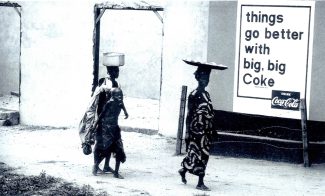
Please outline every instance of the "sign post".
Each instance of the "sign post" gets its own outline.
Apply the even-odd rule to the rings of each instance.
[[[311,165],[309,159],[309,150],[308,148],[309,144],[307,128],[307,122],[306,105],[306,100],[304,99],[302,99],[300,100],[301,104],[301,121],[302,133],[303,151],[303,155],[304,167],[310,167]]]
[[[177,136],[176,147],[176,155],[180,155],[181,153],[183,139],[183,134],[184,122],[185,116],[186,100],[187,90],[187,86],[182,86],[182,89],[180,103],[179,119],[178,128]]]

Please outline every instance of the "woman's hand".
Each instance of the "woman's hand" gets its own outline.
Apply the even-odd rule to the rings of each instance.
[[[108,92],[111,88],[109,85],[103,84],[99,87],[101,93],[102,92]]]

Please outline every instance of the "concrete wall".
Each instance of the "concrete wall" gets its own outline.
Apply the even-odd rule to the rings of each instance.
[[[23,7],[22,18],[21,91],[21,123],[32,125],[75,126],[80,119],[89,101],[92,81],[93,61],[92,55],[93,21],[93,7],[96,2],[80,1],[76,5],[75,1],[17,1]],[[232,111],[233,75],[235,48],[236,9],[237,2],[231,1],[220,1],[216,2],[200,1],[167,1],[165,6],[164,19],[162,84],[160,106],[159,132],[169,136],[176,136],[178,121],[181,87],[183,85],[188,85],[188,91],[194,90],[197,84],[193,75],[195,68],[184,63],[182,59],[189,59],[207,61],[213,61],[227,65],[229,69],[223,72],[212,73],[209,90],[216,109]],[[311,119],[325,121],[324,107],[322,101],[325,95],[322,88],[324,71],[323,61],[324,55],[323,43],[324,19],[323,14],[325,7],[323,2],[317,2],[316,7],[312,81],[310,113]],[[159,41],[161,24],[153,13],[148,18],[155,26],[152,33],[156,40],[139,50],[146,54],[147,48],[157,50],[150,55],[158,59]],[[130,69],[135,75],[142,76],[143,72],[137,72],[141,63],[128,63],[121,70],[121,84],[129,80],[122,78],[123,72]],[[118,45],[110,45],[114,40],[103,41],[101,51],[118,48]],[[102,25],[103,29],[113,36],[114,32],[109,29],[110,25]],[[139,52],[132,57],[134,61],[141,62],[145,59],[136,60],[135,56],[140,56]],[[146,82],[151,81],[151,77],[142,80]],[[139,40],[135,45],[139,45],[143,41]],[[144,64],[149,65],[156,59]],[[129,40],[122,44],[128,45]],[[157,90],[155,86],[150,88]],[[116,32],[114,37],[118,37]],[[133,77],[131,73],[129,77]]]
[[[21,80],[21,101],[20,108],[22,124],[37,125],[60,126],[65,126],[76,125],[81,118],[84,112],[90,98],[92,80],[93,60],[92,56],[93,10],[93,2],[80,1],[76,5],[74,1],[23,1],[18,3],[23,7],[22,18],[22,29]]]
[[[163,24],[152,11],[117,10],[107,10],[101,19],[101,26],[100,61],[100,65],[101,65],[102,53],[109,51],[125,52],[125,66],[121,67],[120,72],[120,76],[118,80],[122,87],[125,96],[133,97],[154,99],[158,100],[160,96],[161,54],[162,50],[162,34]],[[106,67],[100,66],[100,76],[106,76]]]
[[[200,3],[196,1],[191,1],[182,5],[178,10],[175,4],[170,3],[166,10],[167,17],[174,17],[174,24],[184,25],[186,24],[193,27],[190,31],[192,35],[188,35],[183,31],[184,27],[179,28],[171,27],[170,31],[170,35],[166,34],[164,44],[163,87],[162,91],[160,115],[160,132],[172,136],[176,136],[178,124],[181,84],[188,85],[190,90],[196,88],[196,83],[190,69],[178,61],[188,54],[192,59],[201,58],[205,61],[212,61],[224,64],[230,67],[225,71],[216,71],[212,72],[209,85],[207,90],[210,92],[214,108],[218,110],[233,111],[234,66],[236,45],[236,25],[237,1],[211,1],[210,4],[206,3]],[[314,37],[313,58],[311,86],[310,115],[308,119],[318,121],[325,121],[325,106],[323,102],[325,96],[325,92],[323,89],[325,69],[323,65],[325,61],[324,57],[325,49],[324,50],[325,38],[324,34],[325,28],[324,18],[325,5],[325,1],[317,1],[315,8],[315,18]],[[184,10],[191,12],[193,17],[189,16],[182,12]],[[166,31],[169,29],[168,18],[165,25]],[[183,15],[187,20],[180,21]],[[170,75],[177,75],[176,79]],[[176,41],[171,41],[174,36]],[[184,50],[179,49],[184,46]],[[178,11],[179,15],[175,16]],[[174,45],[174,49],[170,46]]]
[[[18,14],[14,8],[10,7],[6,7],[0,6],[0,94],[10,94],[11,91],[19,92],[19,73],[20,39],[20,18]]]
[[[324,49],[325,41],[325,33],[324,35],[325,27],[325,14],[324,16],[325,8],[325,1],[317,1],[315,7],[315,15],[314,34],[312,67],[311,84],[311,90],[310,88],[311,97],[309,109],[310,110],[309,117],[310,119],[318,121],[325,121],[325,106],[324,102],[325,96],[324,86],[325,82],[325,65],[324,67],[325,61],[325,47]]]
[[[21,118],[21,124],[59,126],[76,126],[84,113],[90,98],[93,75],[93,58],[92,54],[94,18],[93,8],[95,4],[102,1],[17,1],[23,7],[22,18],[22,25],[21,84],[21,102],[20,106]],[[102,19],[101,40],[101,52],[111,51],[126,52],[126,65],[121,70],[119,81],[122,85],[126,96],[159,99],[162,38],[162,25],[154,13],[150,11],[106,11]],[[105,68],[101,67],[101,76],[105,76]]]
[[[211,75],[211,81],[209,87],[209,89],[215,109],[228,111],[232,112],[234,76],[234,64],[236,45],[235,46],[236,36],[236,24],[237,2],[233,1],[210,2],[208,45],[208,61],[213,61],[227,65],[229,69],[225,71],[214,73],[216,76]],[[315,7],[314,43],[313,48],[312,70],[311,81],[311,93],[309,113],[309,119],[317,121],[325,121],[325,105],[322,104],[325,94],[323,87],[325,80],[323,76],[325,73],[324,60],[324,48],[325,38],[324,34],[325,26],[325,16],[324,18],[325,5],[325,1],[317,1]]]
[[[208,49],[207,56],[208,62],[214,62],[226,65],[228,66],[228,69],[224,71],[213,71],[211,74],[210,83],[208,87],[208,90],[210,93],[214,108],[218,110],[232,111],[233,105],[233,96],[234,74],[234,70],[236,42],[236,25],[237,1],[219,1],[217,2],[210,2],[209,19],[208,42]]]
[[[22,20],[22,29],[23,33],[22,40],[21,71],[21,102],[20,107],[22,124],[60,126],[73,126],[77,124],[81,117],[89,100],[90,91],[92,82],[92,48],[93,18],[93,6],[96,2],[79,1],[77,7],[74,1],[17,1],[23,7]],[[174,127],[178,120],[179,98],[182,85],[188,85],[190,90],[195,89],[196,82],[193,76],[194,68],[182,62],[183,58],[193,58],[199,60],[206,60],[207,50],[207,35],[208,25],[207,20],[209,8],[209,2],[176,2],[170,1],[166,3],[164,15],[164,25],[165,33],[163,47],[163,65],[162,96],[160,110],[161,117],[159,123],[161,132],[167,135],[174,135],[175,131]],[[125,67],[121,68],[121,76],[120,81],[122,85],[133,85],[139,81],[131,79],[137,76],[142,77],[144,82],[155,86],[147,87],[148,91],[154,92],[150,98],[156,98],[159,91],[158,79],[157,69],[157,65],[150,67],[150,63],[157,61],[160,50],[161,23],[152,12],[151,15],[141,16],[149,18],[149,25],[154,25],[151,33],[155,39],[149,39],[146,46],[142,47],[133,57],[143,55],[142,59],[135,61],[142,62],[144,57],[150,61],[144,64],[148,67],[139,71],[136,67],[141,63],[132,64],[127,61]],[[125,26],[118,28],[126,31],[119,46],[116,40],[120,34],[110,29],[111,25],[117,29],[123,22],[115,21],[110,23],[111,18],[115,20],[121,15],[114,16],[110,11],[103,16],[101,51],[112,50],[124,50],[123,45],[133,45],[126,49],[130,52],[135,46],[139,47],[144,38],[137,40],[127,40],[125,36],[129,36],[131,30],[125,30],[130,23]],[[128,69],[132,73],[124,80],[123,76]],[[126,89],[126,94],[140,95]],[[140,21],[130,17],[135,21],[130,24],[139,24]],[[105,32],[111,35],[106,40]],[[148,68],[154,68],[153,71],[148,72]],[[133,55],[126,54],[126,59]],[[149,47],[151,55],[147,55]],[[137,34],[141,34],[142,27]],[[104,75],[102,69],[100,74]]]
[[[184,85],[188,86],[188,91],[191,91],[195,88],[197,84],[193,74],[196,69],[194,67],[184,63],[182,59],[204,60],[205,62],[207,55],[207,42],[208,24],[209,2],[191,1],[170,1],[166,4],[165,11],[165,19],[164,28],[165,32],[163,50],[162,89],[160,103],[160,108],[159,131],[163,134],[176,137],[177,132],[179,111],[181,94],[181,86]]]

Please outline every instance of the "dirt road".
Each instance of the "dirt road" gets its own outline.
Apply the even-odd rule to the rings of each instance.
[[[93,161],[93,154],[86,156],[82,152],[78,135],[76,128],[60,129],[56,128],[42,127],[16,126],[12,127],[0,127],[0,161],[12,167],[17,168],[16,173],[31,175],[39,175],[41,172],[73,182],[79,185],[90,185],[98,190],[105,191],[112,195],[220,195],[325,195],[325,164],[314,165],[310,168],[305,168],[301,165],[257,160],[216,156],[210,156],[205,183],[213,191],[203,192],[195,189],[198,177],[187,175],[188,185],[183,185],[177,171],[183,156],[174,156],[175,148],[175,140],[158,135],[148,135],[131,132],[122,132],[127,160],[121,167],[120,172],[126,178],[122,180],[113,178],[112,174],[93,176],[91,172]],[[111,166],[115,162],[111,160]]]

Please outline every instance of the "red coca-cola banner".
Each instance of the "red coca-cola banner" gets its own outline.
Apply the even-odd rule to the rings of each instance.
[[[271,108],[278,109],[293,110],[297,110],[298,112],[300,105],[300,92],[281,91],[276,90],[272,90]]]

